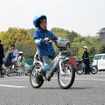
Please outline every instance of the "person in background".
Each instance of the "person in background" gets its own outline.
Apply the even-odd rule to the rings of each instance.
[[[10,46],[13,47],[14,50],[13,55],[14,56],[16,57],[12,59],[12,63],[14,64],[14,69],[18,68],[17,67],[17,61],[18,55],[18,51],[19,50],[15,49],[15,45],[13,44]]]
[[[13,57],[14,48],[15,47],[11,45],[11,50],[10,48],[8,52],[7,52],[5,57],[4,60],[5,65],[8,69],[8,71],[12,71],[12,59],[16,57],[14,55]]]
[[[2,78],[3,77],[2,68],[3,60],[4,56],[4,52],[3,47],[1,43],[1,39],[0,42],[0,77]]]
[[[88,47],[87,46],[83,46],[83,50],[84,52],[82,57],[83,61],[83,63],[84,63],[86,67],[85,72],[85,74],[90,74],[89,59]]]
[[[25,66],[24,63],[25,59],[23,55],[23,52],[21,51],[20,50],[18,60],[20,69],[22,67],[24,71],[24,76],[26,72],[25,70]]]

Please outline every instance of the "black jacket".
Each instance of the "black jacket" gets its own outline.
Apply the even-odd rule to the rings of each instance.
[[[2,63],[2,59],[4,58],[4,52],[3,47],[0,43],[0,63]]]
[[[88,52],[84,52],[82,57],[83,61],[85,64],[89,63],[89,53]]]

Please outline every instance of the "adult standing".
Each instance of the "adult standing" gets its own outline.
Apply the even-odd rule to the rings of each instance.
[[[15,67],[14,67],[16,70],[17,64],[18,52],[18,51],[19,50],[15,49],[15,45],[13,44],[12,43],[11,48],[13,47],[14,53],[13,51],[13,56],[14,56],[16,57],[12,59],[12,63],[13,63]]]
[[[2,61],[4,57],[4,52],[3,47],[1,43],[1,39],[0,42],[0,77],[3,77],[2,68],[3,61]]]
[[[12,45],[10,50],[9,48],[9,50],[6,54],[5,59],[5,66],[7,67],[8,71],[12,71],[11,66],[12,68],[12,59],[16,57],[14,56],[13,55],[14,51],[14,47]]]

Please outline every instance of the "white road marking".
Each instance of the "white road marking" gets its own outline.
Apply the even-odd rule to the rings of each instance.
[[[15,88],[26,88],[28,86],[20,86],[12,85],[0,84],[0,87],[4,87]]]

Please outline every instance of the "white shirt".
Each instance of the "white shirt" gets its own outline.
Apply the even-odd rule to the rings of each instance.
[[[24,57],[22,58],[22,56],[19,56],[18,58],[19,64],[24,64],[25,58]],[[22,59],[22,61],[20,60]]]
[[[14,52],[13,51],[13,56],[17,56],[16,57],[12,59],[12,63],[13,62],[17,61],[18,54],[18,50],[16,48]]]

